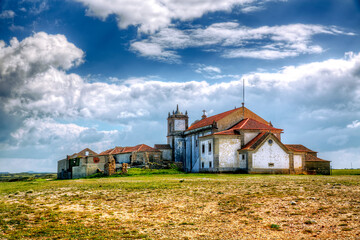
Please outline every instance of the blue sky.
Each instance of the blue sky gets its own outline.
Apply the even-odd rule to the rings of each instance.
[[[284,143],[297,143],[319,152],[319,157],[332,161],[333,168],[360,168],[360,28],[360,1],[320,0],[315,1],[299,0],[270,0],[266,1],[248,0],[187,0],[183,1],[169,0],[113,0],[76,0],[56,1],[24,0],[18,1],[2,0],[0,7],[0,171],[56,171],[57,160],[88,147],[99,152],[115,146],[128,146],[144,143],[150,145],[166,142],[166,116],[179,104],[181,110],[189,112],[190,123],[200,118],[204,108],[210,116],[242,105],[242,78],[246,83],[246,107],[285,131],[282,137]]]

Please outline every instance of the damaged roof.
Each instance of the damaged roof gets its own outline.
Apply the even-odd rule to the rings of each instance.
[[[144,144],[140,144],[132,147],[117,147],[110,149],[107,150],[99,154],[100,155],[106,155],[113,154],[111,155],[118,154],[135,152],[160,152],[160,150],[156,149]]]
[[[88,148],[86,148],[77,153],[75,153],[69,156],[69,159],[76,158],[80,157],[89,156],[97,155],[97,153]],[[88,152],[88,155],[86,155],[86,152]]]

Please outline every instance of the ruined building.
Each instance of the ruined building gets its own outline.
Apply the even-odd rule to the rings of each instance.
[[[196,121],[190,126],[188,126],[188,114],[180,112],[178,107],[172,114],[168,114],[167,122],[168,128],[167,141],[173,150],[173,157],[176,162],[182,162],[186,172],[233,172],[256,173],[275,173],[298,174],[305,173],[316,174],[330,174],[330,162],[317,157],[317,153],[301,145],[291,145],[283,144],[281,140],[281,136],[283,129],[273,127],[272,124],[245,107],[236,108],[213,116],[206,116],[205,110],[200,120]]]

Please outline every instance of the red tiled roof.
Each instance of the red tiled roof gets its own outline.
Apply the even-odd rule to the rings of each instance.
[[[105,151],[99,154],[100,155],[118,154],[124,153],[137,152],[160,152],[160,150],[156,149],[144,144],[140,144],[132,147],[116,147]]]
[[[249,118],[245,118],[247,119],[244,119],[234,126],[227,130],[226,130],[219,132],[213,134],[216,135],[239,135],[239,132],[235,131],[238,130],[259,130],[263,131],[280,132],[283,130],[281,129],[275,128],[271,126],[264,124],[254,119]]]
[[[313,151],[300,144],[285,144],[285,145],[289,150],[297,152],[316,152],[314,151]]]
[[[235,129],[228,129],[230,130],[226,130],[219,132],[212,134],[214,135],[239,135],[239,132],[235,131],[233,130]]]
[[[124,147],[116,147],[113,149],[112,150],[110,153],[113,154],[117,154],[123,151]]]
[[[237,109],[230,110],[213,116],[207,117],[206,118],[194,123],[194,124],[189,127],[186,131],[203,127],[213,124],[214,120],[216,122],[222,119],[232,113],[239,109],[240,108],[235,108]]]
[[[230,129],[237,130],[237,129],[246,130],[268,130],[277,131],[281,131],[284,129],[281,129],[275,128],[269,125],[264,124],[254,119],[250,118],[245,118],[237,124]]]
[[[99,154],[100,155],[109,155],[112,150],[113,152],[114,148],[110,149],[104,151]]]
[[[271,133],[268,132],[262,132],[260,133],[254,138],[244,146],[241,150],[252,150],[256,148],[264,139],[265,138]]]
[[[241,108],[236,108],[232,110],[227,111],[213,116],[207,117],[206,118],[196,122],[192,125],[185,131],[187,131],[203,127],[211,125],[215,122],[217,122],[231,114],[237,111],[242,115],[243,112],[245,118],[257,119],[255,120],[266,125],[270,125],[269,123],[259,116],[250,110],[245,107],[239,107]]]
[[[329,162],[331,161],[324,160],[317,157],[311,154],[306,154],[305,157],[305,161],[310,162]]]

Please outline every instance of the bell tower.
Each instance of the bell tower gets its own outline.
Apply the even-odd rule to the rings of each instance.
[[[172,159],[176,162],[181,162],[185,165],[185,160],[186,146],[184,134],[185,131],[188,127],[188,119],[187,110],[184,115],[183,113],[179,111],[179,109],[178,104],[175,112],[174,110],[171,115],[169,111],[167,121],[168,125],[167,142],[171,146],[172,150]]]
[[[183,113],[179,111],[179,109],[178,104],[176,110],[177,111],[173,111],[172,114],[168,113],[167,123],[168,123],[167,139],[167,143],[171,145],[172,148],[174,146],[174,142],[175,136],[182,136],[184,131],[188,128],[188,117],[187,110],[184,115]]]

